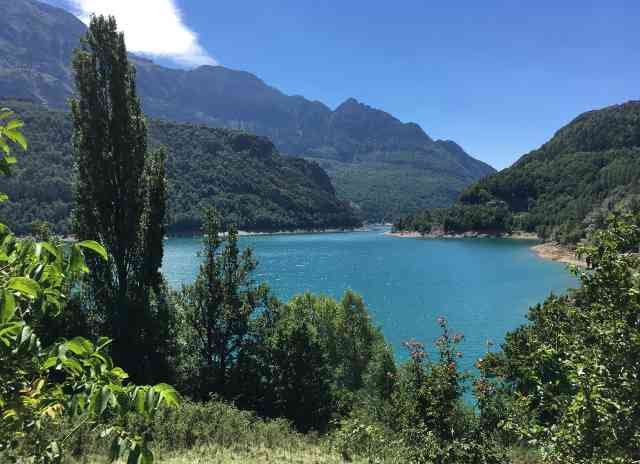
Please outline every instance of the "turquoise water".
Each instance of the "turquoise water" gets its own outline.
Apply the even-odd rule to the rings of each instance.
[[[266,282],[280,299],[286,300],[298,293],[309,291],[340,297],[346,289],[351,288],[364,296],[369,310],[400,358],[405,356],[401,343],[413,337],[432,347],[439,330],[436,321],[438,316],[446,316],[453,331],[466,335],[460,349],[464,354],[462,365],[469,368],[486,350],[486,340],[501,343],[506,332],[524,323],[528,307],[542,301],[550,292],[561,293],[577,284],[563,264],[540,259],[529,249],[533,242],[495,239],[463,239],[433,240],[403,239],[384,236],[382,230],[362,232],[241,237],[241,246],[253,248],[259,264],[255,277],[256,281]],[[166,241],[163,271],[173,287],[192,282],[198,270],[200,238],[171,238]]]

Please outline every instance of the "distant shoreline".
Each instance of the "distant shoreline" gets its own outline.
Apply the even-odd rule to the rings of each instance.
[[[259,231],[252,231],[238,230],[238,236],[260,236],[283,235],[308,235],[313,234],[336,233],[365,232],[371,231],[378,227],[378,225],[372,225],[355,228],[344,228],[316,229],[298,229],[290,230],[268,231],[263,232]],[[192,237],[202,236],[202,232],[197,231],[189,232],[166,234],[165,239],[175,238]]]
[[[474,231],[470,231],[462,233],[429,233],[425,234],[415,231],[401,231],[397,232],[387,231],[384,235],[392,237],[403,238],[436,239],[450,239],[473,238],[500,238],[518,240],[532,240],[541,241],[540,237],[536,234],[527,232],[503,233],[490,233]]]
[[[473,238],[496,238],[516,240],[530,240],[541,241],[541,238],[535,233],[522,232],[495,234],[472,231],[459,234],[424,234],[414,231],[406,231],[394,232],[388,231],[384,235],[392,237],[401,238],[432,239],[450,239]],[[544,259],[582,267],[586,267],[586,262],[578,258],[574,250],[568,247],[555,242],[545,242],[533,245],[529,248],[539,257]]]
[[[245,231],[238,230],[238,234],[241,236],[253,236],[286,235],[305,235],[312,234],[335,233],[363,232],[367,232],[373,229],[369,227],[360,227],[358,228],[353,228],[343,229],[339,228],[327,229],[305,229],[287,230],[263,232]]]

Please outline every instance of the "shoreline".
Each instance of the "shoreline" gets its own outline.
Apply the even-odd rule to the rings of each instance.
[[[259,236],[282,235],[302,235],[313,234],[336,233],[365,232],[371,231],[373,229],[366,227],[356,228],[342,229],[338,228],[332,229],[307,229],[285,230],[264,232],[252,231],[246,231],[238,230],[238,236]]]
[[[452,239],[475,238],[496,238],[514,240],[518,240],[543,241],[536,233],[521,232],[498,234],[484,233],[473,231],[457,234],[422,234],[416,231],[405,231],[395,232],[389,231],[384,233],[385,236],[400,238],[429,239]],[[555,242],[543,242],[531,246],[530,250],[539,258],[581,267],[586,267],[587,265],[585,261],[577,257],[574,250],[568,247]]]
[[[401,238],[436,239],[452,239],[475,238],[494,238],[518,240],[524,240],[541,241],[540,237],[534,233],[523,232],[507,233],[490,233],[471,231],[456,234],[454,233],[429,233],[425,234],[415,231],[405,231],[395,232],[389,231],[384,233],[384,235],[392,237]]]
[[[540,258],[577,266],[580,267],[587,267],[587,263],[583,259],[579,259],[576,255],[575,250],[573,250],[556,242],[545,242],[531,247],[531,250]]]
[[[281,230],[275,231],[267,231],[263,232],[259,231],[254,231],[238,230],[238,237],[257,236],[288,235],[303,235],[333,233],[367,232],[374,230],[376,226],[372,227],[362,226],[364,227],[352,228],[308,229]],[[172,234],[168,234],[163,238],[165,239],[191,237],[197,237],[202,236],[202,231],[194,231],[192,232],[176,233]],[[225,232],[220,234],[225,235]]]

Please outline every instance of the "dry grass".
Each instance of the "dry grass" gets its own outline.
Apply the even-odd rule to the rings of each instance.
[[[214,446],[206,446],[189,450],[163,455],[156,454],[156,462],[163,464],[229,464],[234,463],[259,464],[336,464],[345,462],[340,456],[321,447],[311,445],[305,447],[285,449],[287,448],[274,449],[257,446],[259,447],[231,449]],[[358,461],[351,461],[357,464]]]

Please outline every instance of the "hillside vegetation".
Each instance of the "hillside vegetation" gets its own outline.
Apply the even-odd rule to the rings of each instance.
[[[137,88],[145,113],[150,117],[245,131],[268,137],[282,154],[310,158],[330,164],[329,172],[340,198],[354,203],[369,222],[389,221],[422,208],[450,206],[462,189],[474,181],[496,171],[488,165],[470,156],[456,142],[431,139],[418,124],[402,122],[391,115],[350,98],[333,109],[320,102],[286,94],[267,84],[251,73],[218,66],[201,66],[191,70],[170,69],[138,57],[130,56],[137,71]],[[0,58],[0,98],[26,98],[53,108],[67,108],[67,100],[72,94],[71,56],[87,26],[70,13],[35,0],[0,0],[0,42],[3,52]],[[389,195],[378,195],[382,184]]]
[[[448,232],[479,231],[504,232],[519,230],[534,232],[544,238],[573,243],[583,238],[588,231],[602,226],[608,214],[617,209],[637,209],[640,190],[640,102],[631,101],[626,103],[584,113],[556,133],[553,138],[539,148],[523,156],[513,166],[477,182],[463,191],[455,205],[450,209],[426,211],[401,219],[396,225],[397,229],[429,231],[433,224],[442,224]]]
[[[329,178],[316,163],[297,158],[280,156],[271,142],[266,139],[241,132],[193,125],[151,120],[149,124],[150,146],[166,146],[169,188],[168,221],[170,233],[199,231],[202,208],[213,203],[224,215],[225,220],[244,230],[262,231],[353,227],[360,224],[353,211],[345,202],[337,200]],[[29,233],[38,221],[47,221],[58,233],[69,233],[73,195],[71,186],[73,167],[71,140],[72,123],[68,114],[28,102],[3,101],[0,106],[11,106],[26,123],[25,133],[30,141],[30,147],[10,178],[0,179],[0,188],[9,195],[10,201],[0,204],[0,217],[18,233]]]

